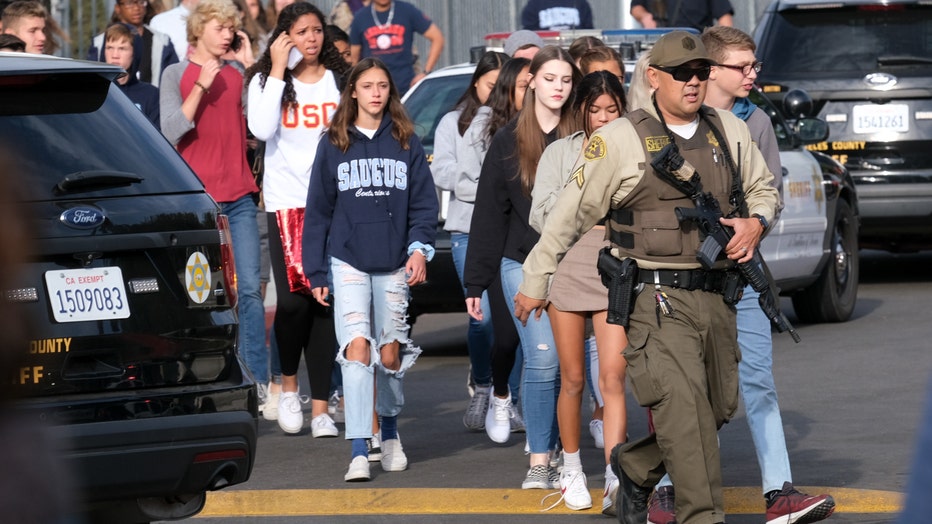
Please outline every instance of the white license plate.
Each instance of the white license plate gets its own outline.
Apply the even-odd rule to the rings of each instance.
[[[50,304],[56,322],[71,322],[130,318],[130,311],[121,270],[118,266],[97,268],[47,271],[45,275]]]
[[[858,133],[896,132],[904,133],[909,131],[909,107],[905,104],[869,104],[854,106],[852,114],[853,118],[853,132]]]

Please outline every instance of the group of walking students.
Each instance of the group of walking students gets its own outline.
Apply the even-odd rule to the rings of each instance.
[[[338,432],[326,412],[334,361],[342,373],[346,439],[352,443],[346,481],[370,481],[370,462],[379,462],[386,472],[403,471],[409,466],[398,431],[398,417],[404,406],[403,378],[422,351],[411,342],[407,317],[409,288],[425,281],[434,246],[439,208],[436,187],[452,192],[445,228],[451,233],[453,259],[466,295],[471,398],[463,424],[503,444],[512,433],[525,432],[529,465],[522,489],[559,489],[567,508],[582,510],[593,506],[580,456],[582,406],[588,376],[596,407],[589,425],[597,446],[604,449],[603,513],[614,516],[620,511],[619,470],[611,451],[627,440],[624,349],[628,345],[624,327],[607,322],[608,294],[594,266],[600,250],[609,245],[602,222],[585,232],[560,262],[551,280],[547,305],[526,321],[516,317],[514,300],[522,283],[522,265],[536,243],[564,186],[585,183],[580,161],[605,153],[603,138],[593,133],[631,110],[624,87],[624,65],[619,54],[590,36],[568,49],[541,45],[530,59],[489,51],[481,57],[464,95],[437,126],[433,164],[429,164],[389,69],[377,58],[365,58],[350,68],[325,32],[325,16],[311,3],[297,2],[282,9],[266,50],[247,73],[249,129],[265,143],[263,193],[269,226],[270,250],[278,300],[274,324],[283,377],[277,406],[266,405],[284,431],[298,433],[304,424],[297,375],[302,350],[309,365],[313,435],[336,436]],[[636,99],[652,103],[646,80],[635,77]]]
[[[249,130],[265,144],[263,196],[269,224],[271,261],[279,297],[274,325],[283,377],[276,417],[284,431],[298,432],[303,424],[297,374],[302,349],[310,348],[312,429],[327,436],[326,404],[334,358],[342,373],[346,436],[353,446],[346,481],[370,480],[370,460],[380,462],[385,471],[404,471],[408,463],[397,431],[397,417],[403,406],[402,378],[421,352],[410,340],[406,312],[410,286],[424,282],[433,253],[439,207],[435,187],[450,189],[454,194],[446,227],[453,232],[454,258],[465,288],[470,318],[470,353],[482,352],[485,364],[474,365],[474,398],[482,401],[480,421],[467,426],[487,430],[493,441],[506,442],[512,431],[526,430],[531,464],[522,488],[553,488],[561,483],[554,463],[558,440],[562,440],[563,475],[585,479],[579,458],[580,401],[584,390],[586,319],[591,316],[598,341],[600,398],[605,407],[605,449],[625,440],[623,328],[605,323],[606,292],[594,271],[577,271],[572,264],[591,265],[605,235],[599,225],[565,262],[566,271],[555,278],[554,304],[537,322],[517,323],[504,297],[513,297],[521,280],[521,264],[549,210],[591,132],[625,112],[622,63],[612,55],[614,73],[597,72],[583,78],[576,61],[561,47],[545,46],[532,60],[490,51],[482,57],[466,92],[439,130],[433,173],[389,70],[376,58],[365,58],[350,69],[324,33],[325,17],[314,5],[300,1],[283,9],[264,53],[247,73]],[[450,122],[453,140],[440,139]],[[301,53],[301,61],[288,63],[294,49]],[[482,240],[466,250],[470,234]],[[445,154],[455,159],[444,167]],[[618,482],[607,467],[610,482]]]

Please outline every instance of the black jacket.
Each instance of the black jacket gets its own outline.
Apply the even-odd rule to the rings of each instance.
[[[517,120],[513,119],[494,135],[482,166],[470,228],[470,241],[468,245],[464,273],[464,279],[467,297],[480,297],[483,291],[488,288],[499,273],[502,257],[508,258],[523,263],[527,255],[539,239],[539,234],[530,226],[528,221],[531,205],[531,196],[524,192],[518,172],[517,143],[515,133]],[[546,143],[550,144],[556,139],[557,133],[555,129],[546,136]]]

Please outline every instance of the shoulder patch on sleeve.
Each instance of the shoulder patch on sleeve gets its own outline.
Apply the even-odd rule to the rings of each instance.
[[[595,135],[590,141],[585,151],[584,156],[587,161],[600,159],[605,157],[606,153],[606,146],[604,141],[600,135]],[[581,175],[581,170],[579,172]]]
[[[584,164],[578,167],[572,174],[570,178],[571,181],[575,181],[578,187],[581,189],[585,181],[584,172]]]

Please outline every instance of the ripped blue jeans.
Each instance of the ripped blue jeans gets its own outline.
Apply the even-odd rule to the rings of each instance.
[[[407,322],[407,313],[409,290],[406,280],[404,267],[385,273],[366,273],[339,259],[331,258],[335,331],[340,349],[337,358],[343,377],[344,406],[346,421],[345,439],[368,438],[373,435],[372,420],[373,408],[381,416],[398,416],[404,404],[403,385],[403,374],[413,365],[422,350],[413,346],[408,336],[410,327]],[[346,350],[353,339],[364,338],[369,342],[370,352],[368,363],[346,360]],[[399,356],[401,364],[397,371],[386,369],[381,363],[380,348],[396,340],[400,345]],[[377,386],[377,406],[373,400],[373,389]]]
[[[545,453],[555,448],[559,433],[556,414],[556,402],[559,392],[559,361],[548,315],[544,311],[539,319],[535,318],[536,312],[529,317],[525,326],[517,318],[513,317],[519,336],[524,360],[524,366],[521,387],[521,400],[530,453]],[[504,295],[510,309],[514,310],[514,297],[523,278],[522,264],[509,258],[503,258],[500,270]]]

